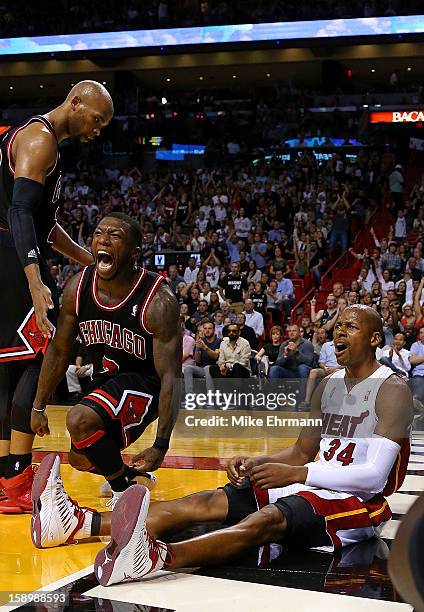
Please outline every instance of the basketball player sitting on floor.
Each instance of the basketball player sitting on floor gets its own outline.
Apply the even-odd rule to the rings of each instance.
[[[36,476],[33,491],[34,514],[32,520],[33,541],[37,547],[51,547],[81,538],[84,533],[95,535],[111,534],[111,541],[96,557],[95,574],[103,586],[129,580],[138,580],[156,570],[222,564],[238,558],[249,548],[262,547],[262,562],[270,557],[270,545],[283,545],[289,548],[319,548],[329,551],[379,535],[382,526],[392,515],[386,498],[400,487],[405,477],[409,455],[409,432],[412,419],[412,399],[407,384],[375,360],[375,351],[383,335],[381,319],[374,310],[366,306],[354,305],[345,309],[335,326],[334,338],[337,360],[343,368],[323,380],[312,399],[312,418],[322,417],[322,430],[304,429],[293,446],[272,456],[232,458],[227,469],[230,483],[218,490],[201,492],[177,500],[153,503],[149,508],[150,491],[139,485],[130,486],[117,503],[113,512],[101,514],[79,507],[71,501],[61,485],[59,456],[49,455],[44,459]],[[175,544],[165,544],[164,539],[196,523],[209,521],[225,523],[226,528]]]

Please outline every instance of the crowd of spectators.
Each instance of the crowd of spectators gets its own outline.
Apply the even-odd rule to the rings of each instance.
[[[424,346],[415,338],[424,321],[421,295],[424,287],[422,241],[410,247],[405,237],[413,230],[424,231],[424,185],[417,185],[406,195],[401,178],[404,172],[393,156],[365,149],[360,151],[354,167],[340,153],[325,162],[318,162],[311,151],[305,151],[294,163],[277,159],[258,165],[235,165],[212,169],[186,169],[182,172],[145,174],[137,167],[91,172],[81,167],[79,174],[65,174],[64,200],[61,221],[76,241],[89,248],[93,229],[100,218],[109,211],[123,211],[139,220],[143,234],[141,266],[155,270],[155,256],[159,253],[176,261],[162,269],[180,305],[181,327],[184,342],[183,369],[188,390],[195,378],[205,378],[208,387],[213,388],[218,378],[242,378],[257,374],[271,379],[298,378],[308,381],[303,407],[307,407],[313,387],[320,378],[337,368],[332,341],[333,324],[347,305],[358,303],[370,305],[382,315],[385,337],[380,358],[407,376],[412,371],[417,396],[424,395]],[[389,194],[395,182],[402,183],[401,196],[393,199],[394,223],[388,236],[378,238],[371,226],[376,249],[359,253],[349,248],[358,274],[349,284],[335,283],[322,308],[318,308],[314,297],[300,319],[292,307],[310,286],[319,290],[322,276],[332,259],[351,244],[352,219],[356,218],[356,229],[362,228],[380,201],[383,186]],[[79,269],[76,264],[54,256],[50,262],[59,288]]]
[[[354,3],[347,0],[325,0],[296,2],[295,0],[281,0],[270,3],[263,0],[178,0],[155,0],[143,3],[139,0],[124,0],[118,4],[110,0],[105,0],[101,3],[75,3],[68,0],[41,0],[33,5],[26,3],[21,0],[2,0],[0,4],[0,27],[1,37],[13,36],[61,34],[175,27],[203,26],[242,23],[257,23],[261,22],[385,16],[415,14],[420,13],[420,3],[416,0],[404,3],[399,0],[370,0]]]

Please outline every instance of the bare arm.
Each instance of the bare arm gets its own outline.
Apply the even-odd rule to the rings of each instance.
[[[81,265],[86,266],[92,264],[94,261],[92,254],[88,251],[77,244],[59,224],[56,224],[53,235],[53,241],[52,245],[54,249],[69,258],[78,261]]]
[[[37,391],[31,415],[31,429],[39,435],[49,434],[47,419],[43,412],[50,397],[64,375],[71,360],[73,344],[78,334],[78,325],[74,305],[74,294],[80,273],[70,279],[65,288],[63,295],[62,307],[60,313],[56,333],[48,348],[44,357],[39,379]]]
[[[414,299],[414,312],[417,319],[418,321],[421,317],[421,303],[420,303],[423,287],[424,289],[424,277],[422,277],[418,288],[415,294]]]
[[[174,389],[178,391],[178,385],[181,379],[182,345],[179,324],[179,311],[176,299],[169,287],[162,284],[152,302],[147,313],[147,326],[153,333],[153,354],[155,367],[161,381],[161,388],[159,396],[159,416],[157,430],[157,437],[169,441],[178,412],[180,398],[174,396]]]

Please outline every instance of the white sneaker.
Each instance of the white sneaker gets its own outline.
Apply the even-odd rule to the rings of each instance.
[[[71,500],[65,491],[60,476],[60,456],[55,454],[49,454],[42,461],[35,475],[32,490],[32,498],[33,510],[31,522],[31,537],[34,544],[37,548],[49,548],[73,542],[77,534],[81,537],[86,537],[90,536],[93,511],[86,508],[81,508]]]
[[[167,544],[153,538],[146,529],[146,521],[148,513],[150,497],[149,489],[140,485],[133,485],[126,490],[117,503],[112,515],[111,530],[111,542],[97,554],[94,566],[95,575],[102,586],[108,586],[116,583],[139,580],[144,576],[163,568],[169,549]]]

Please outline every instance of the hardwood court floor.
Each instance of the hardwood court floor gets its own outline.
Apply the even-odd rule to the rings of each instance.
[[[269,610],[325,611],[332,607],[340,612],[376,611],[411,612],[411,607],[400,602],[388,576],[386,564],[390,546],[402,517],[424,488],[424,432],[414,432],[408,474],[400,491],[388,498],[394,517],[384,527],[382,537],[347,548],[334,555],[317,552],[284,552],[268,566],[258,568],[257,552],[225,567],[196,569],[177,573],[165,572],[142,582],[103,588],[98,586],[92,572],[94,557],[103,543],[98,541],[39,551],[33,547],[29,533],[30,517],[0,515],[0,606],[7,601],[9,592],[29,592],[42,588],[57,594],[65,592],[70,601],[66,609],[77,609],[81,612],[108,611],[118,612],[157,609],[185,612],[208,612],[219,608],[220,612],[253,612]],[[272,453],[291,444],[298,435],[290,424],[284,428],[273,425],[231,424],[212,422],[194,427],[189,419],[241,415],[237,412],[217,413],[196,410],[192,412],[182,411],[175,429],[172,446],[161,469],[157,471],[158,484],[151,494],[153,500],[164,500],[223,485],[227,481],[225,471],[226,459],[236,454],[255,454]],[[76,472],[67,463],[69,441],[65,427],[66,407],[49,407],[51,436],[35,440],[35,461],[40,461],[47,452],[59,452],[62,459],[62,475],[67,492],[81,504],[102,510],[107,502],[98,496],[102,477]],[[155,426],[152,426],[135,445],[126,452],[125,459],[153,443]],[[26,605],[25,611],[45,612],[50,607]],[[254,413],[256,418],[267,414]]]
[[[176,498],[205,489],[213,489],[226,483],[227,479],[224,471],[225,459],[239,453],[259,454],[277,451],[281,446],[281,439],[255,435],[250,438],[236,435],[237,429],[227,433],[224,427],[218,428],[213,437],[208,436],[208,427],[192,427],[188,431],[181,417],[174,433],[172,445],[165,462],[165,467],[157,471],[158,485],[152,493],[152,500],[164,500]],[[104,545],[100,541],[82,545],[75,545],[47,550],[37,550],[32,544],[29,533],[30,525],[30,515],[19,516],[0,514],[0,592],[11,591],[32,591],[79,571],[92,564],[97,551]],[[104,511],[107,500],[99,498],[99,489],[104,480],[99,476],[78,472],[66,463],[70,442],[65,425],[67,407],[51,406],[48,410],[49,423],[51,434],[42,438],[37,437],[34,446],[34,459],[39,462],[46,453],[54,451],[62,454],[62,476],[67,492],[81,505]],[[129,457],[152,444],[156,427],[153,423],[138,441],[125,452]],[[210,412],[196,410],[196,417],[210,416]],[[287,445],[293,440],[285,439],[283,444]]]

